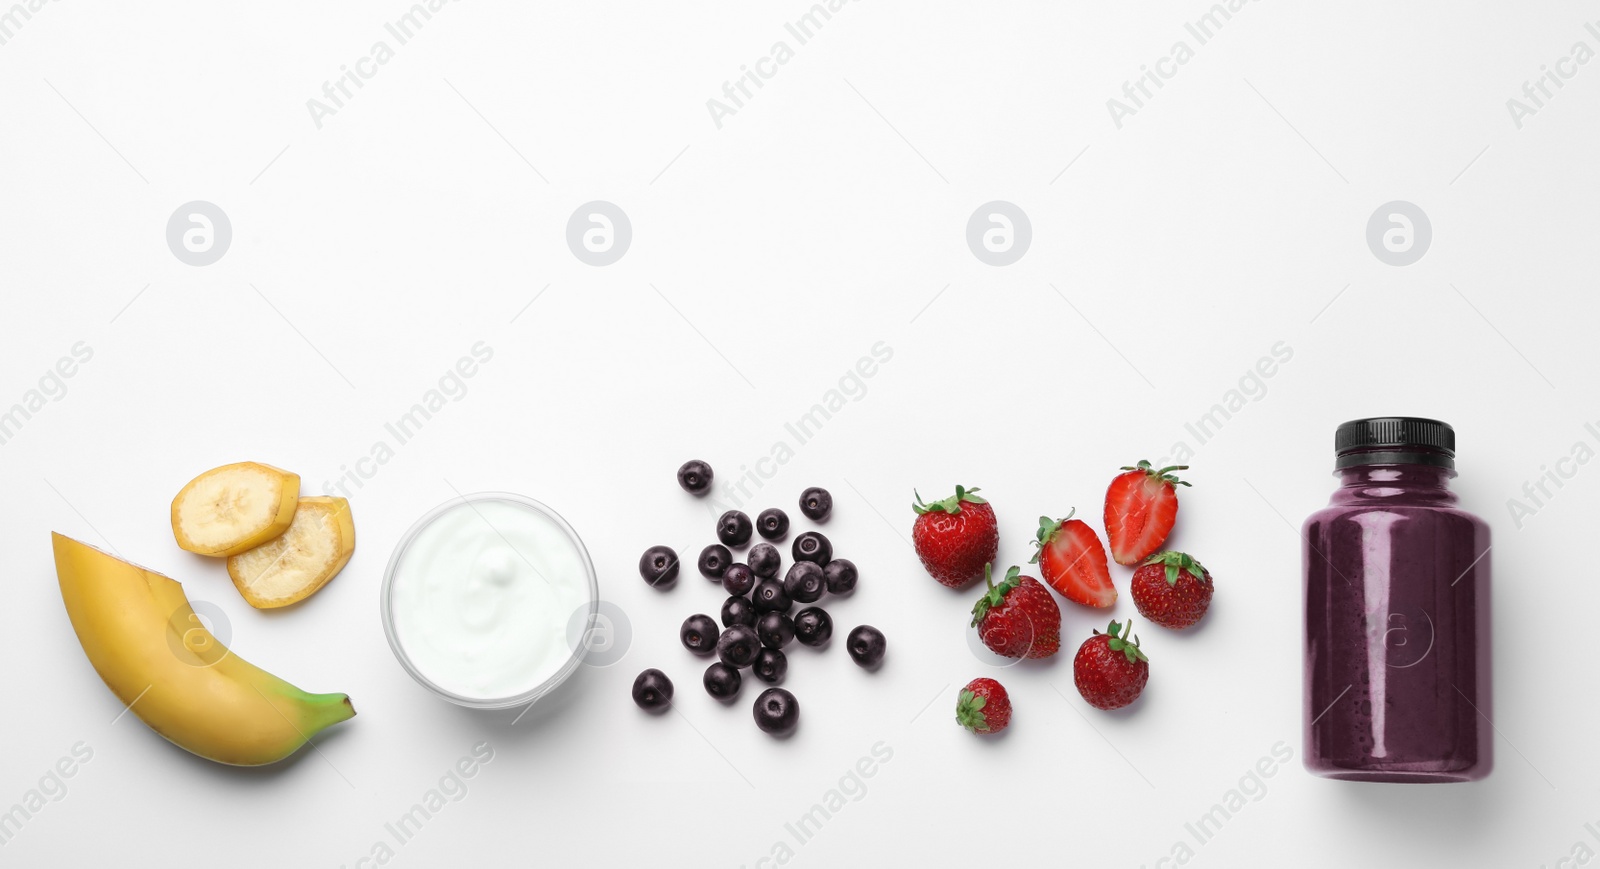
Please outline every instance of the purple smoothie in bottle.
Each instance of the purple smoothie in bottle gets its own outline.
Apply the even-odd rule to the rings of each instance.
[[[1304,691],[1305,765],[1314,774],[1337,779],[1386,782],[1447,782],[1481,780],[1492,767],[1489,528],[1481,519],[1460,509],[1448,483],[1454,477],[1455,437],[1451,426],[1431,419],[1384,417],[1346,422],[1335,431],[1336,473],[1341,483],[1326,506],[1303,524],[1305,627]]]

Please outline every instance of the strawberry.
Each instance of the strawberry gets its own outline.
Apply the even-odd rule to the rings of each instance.
[[[1148,658],[1139,648],[1138,639],[1128,640],[1131,623],[1119,629],[1119,624],[1113,620],[1106,635],[1097,631],[1081,645],[1075,656],[1073,664],[1075,684],[1085,700],[1099,709],[1112,710],[1128,705],[1139,697],[1148,679]]]
[[[959,694],[957,709],[957,722],[973,733],[980,734],[998,733],[1008,726],[1011,716],[1011,706],[1007,692],[1001,684],[991,678],[977,678],[967,684]]]
[[[1136,466],[1123,466],[1124,473],[1114,478],[1107,490],[1104,514],[1104,522],[1114,560],[1121,565],[1133,565],[1157,551],[1172,529],[1177,515],[1178,506],[1175,485],[1190,486],[1170,472],[1189,468],[1183,465],[1155,469],[1147,460],[1140,460]]]
[[[955,496],[924,505],[919,494],[913,508],[917,515],[913,529],[914,548],[929,574],[940,583],[951,588],[961,588],[982,576],[985,566],[996,559],[998,550],[998,527],[992,508],[984,499],[976,495],[977,489],[966,489],[958,484]]]
[[[982,642],[994,653],[1011,658],[1046,658],[1059,651],[1061,615],[1055,600],[1038,580],[1020,575],[1020,567],[1011,567],[999,587],[992,582],[991,567],[985,564],[984,576],[988,589],[973,607],[971,625],[977,628]]]
[[[1041,517],[1035,545],[1039,548],[1031,562],[1039,564],[1043,580],[1069,600],[1082,605],[1094,607],[1110,607],[1117,596],[1108,568],[1106,553],[1095,531],[1084,521],[1071,518],[1075,510],[1062,520]]]
[[[1214,590],[1209,572],[1196,560],[1183,552],[1167,551],[1150,556],[1135,572],[1131,581],[1130,591],[1135,604],[1142,615],[1156,624],[1173,629],[1185,629],[1197,623],[1207,612]]]

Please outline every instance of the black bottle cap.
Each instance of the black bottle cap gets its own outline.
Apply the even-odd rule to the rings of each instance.
[[[1335,435],[1336,469],[1342,469],[1359,465],[1380,464],[1420,464],[1454,469],[1455,437],[1453,428],[1448,424],[1437,420],[1411,417],[1374,417],[1349,421],[1338,426]]]

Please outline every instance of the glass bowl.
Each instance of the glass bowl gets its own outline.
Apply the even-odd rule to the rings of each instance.
[[[571,677],[582,663],[588,651],[588,644],[581,641],[573,642],[569,631],[570,656],[554,674],[532,689],[510,696],[488,698],[463,695],[440,685],[424,674],[407,652],[397,630],[394,608],[394,589],[396,577],[408,551],[421,533],[441,517],[458,508],[488,501],[504,502],[540,515],[562,531],[575,550],[583,567],[587,596],[587,619],[584,624],[592,624],[598,612],[599,598],[597,577],[587,549],[575,531],[559,514],[539,501],[520,495],[501,492],[482,492],[456,497],[434,508],[414,523],[397,545],[386,567],[380,594],[380,610],[386,638],[396,658],[409,675],[422,686],[443,699],[465,707],[481,709],[504,709],[529,705],[553,691]]]

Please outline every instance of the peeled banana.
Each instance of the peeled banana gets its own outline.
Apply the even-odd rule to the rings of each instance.
[[[222,466],[206,472],[185,485],[171,503],[171,523],[176,541],[182,549],[206,556],[227,557],[247,551],[278,537],[290,527],[299,501],[300,479],[298,475],[264,464],[245,462]]]
[[[291,756],[319,731],[356,715],[346,694],[310,694],[234,655],[207,630],[193,610],[179,583],[59,534],[51,535],[62,597],[72,624],[94,669],[129,710],[166,739],[197,755],[225,764],[248,766],[269,764]]]
[[[295,603],[318,591],[348,564],[355,548],[355,530],[348,502],[343,497],[301,497],[291,525],[282,535],[255,548],[229,558],[226,563],[229,574],[240,593],[251,605],[260,608],[276,608]]]

